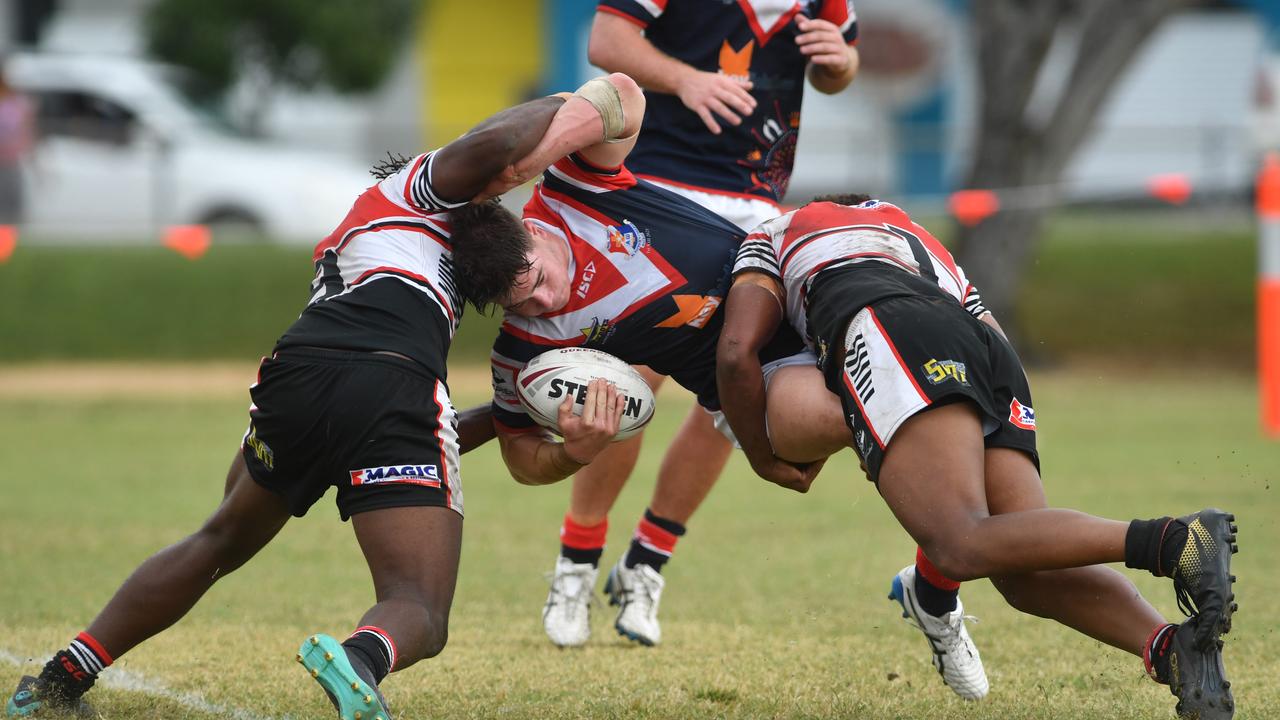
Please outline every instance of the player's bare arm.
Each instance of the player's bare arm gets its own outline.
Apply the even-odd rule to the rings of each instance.
[[[766,405],[765,385],[758,353],[772,337],[782,321],[781,289],[776,280],[762,273],[745,272],[738,275],[726,301],[724,322],[717,348],[716,378],[722,409],[754,471],[763,478],[787,488],[802,492],[807,491],[821,465],[816,462],[802,469],[777,457],[770,443],[765,421]]]
[[[459,202],[475,198],[516,161],[526,156],[543,138],[557,113],[566,101],[560,95],[530,101],[491,116],[437,152],[432,167],[432,182],[436,192],[445,200]]]
[[[492,414],[492,407],[490,403],[486,403],[459,412],[457,428],[459,447],[459,454],[465,454],[491,441],[496,435]]]
[[[658,50],[634,23],[611,13],[599,12],[595,16],[589,41],[588,56],[591,63],[605,70],[626,73],[645,89],[678,96],[684,105],[697,114],[713,135],[721,132],[719,121],[737,126],[755,111],[756,102],[749,92],[752,86],[749,81],[741,81],[724,74],[701,71]]]
[[[510,433],[499,430],[498,437],[504,461],[515,479],[523,485],[544,485],[560,481],[587,465],[612,442],[618,431],[625,406],[615,385],[598,379],[588,384],[582,415],[573,413],[574,401],[571,394],[561,405],[558,412],[558,425],[563,435],[563,442],[555,442],[548,433]]]
[[[800,14],[797,18],[797,24],[802,33],[795,38],[801,52],[809,59],[808,78],[814,88],[825,94],[835,94],[841,92],[851,83],[859,68],[859,56],[856,48],[846,42],[838,26],[826,20],[809,18]]]
[[[566,99],[539,142],[527,155],[520,158],[511,168],[511,180],[522,183],[538,176],[550,165],[568,154],[579,152],[587,161],[602,167],[613,167],[622,163],[633,147],[643,121],[645,102],[642,90],[628,74],[616,73],[589,81],[572,94],[562,94]]]

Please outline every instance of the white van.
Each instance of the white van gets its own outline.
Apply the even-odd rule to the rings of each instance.
[[[37,146],[28,165],[23,234],[45,240],[152,242],[167,225],[208,223],[217,233],[314,244],[338,224],[358,194],[373,182],[366,168],[349,159],[245,138],[203,111],[183,94],[177,70],[131,58],[87,55],[15,54],[5,64],[9,82],[37,102]]]

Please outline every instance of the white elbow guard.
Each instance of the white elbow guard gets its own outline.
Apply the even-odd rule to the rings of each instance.
[[[603,120],[604,130],[603,141],[608,142],[616,142],[623,139],[618,137],[625,127],[625,120],[622,102],[618,89],[604,77],[598,77],[587,81],[573,93],[590,103],[597,111]]]

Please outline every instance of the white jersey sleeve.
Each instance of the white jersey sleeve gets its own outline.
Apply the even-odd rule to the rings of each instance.
[[[763,272],[781,283],[782,277],[780,266],[771,235],[765,232],[754,232],[747,237],[741,245],[738,251],[733,271],[734,276],[748,271]]]
[[[416,157],[397,172],[381,181],[379,187],[384,196],[396,204],[423,215],[437,214],[466,204],[470,200],[454,201],[440,197],[434,187],[432,177],[435,160],[439,150],[435,150]]]

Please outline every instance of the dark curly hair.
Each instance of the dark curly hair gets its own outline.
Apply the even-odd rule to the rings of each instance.
[[[452,254],[457,287],[464,301],[469,303],[482,313],[487,313],[490,305],[498,303],[509,293],[517,278],[531,266],[527,254],[531,246],[531,239],[518,217],[504,207],[495,198],[481,203],[464,205],[450,211]]]
[[[872,200],[871,196],[864,194],[845,193],[843,194],[829,194],[816,197],[810,202],[829,202],[844,205],[858,205],[866,202]]]

